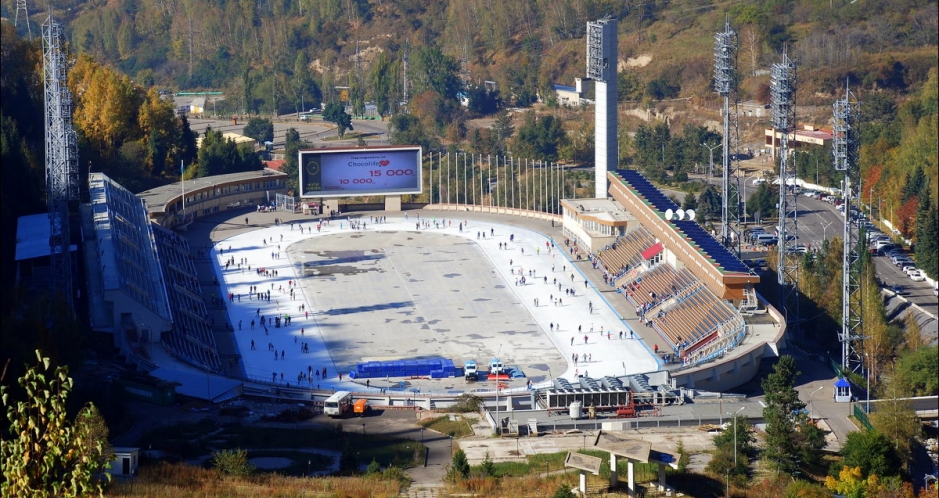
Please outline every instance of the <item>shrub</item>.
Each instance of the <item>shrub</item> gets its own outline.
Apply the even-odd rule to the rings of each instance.
[[[464,393],[455,399],[455,403],[451,406],[449,411],[457,413],[479,412],[483,405],[483,400],[478,396],[468,393]]]
[[[217,471],[225,475],[234,476],[248,476],[255,470],[253,466],[248,463],[247,451],[239,448],[229,450],[220,450],[212,453],[212,462]]]

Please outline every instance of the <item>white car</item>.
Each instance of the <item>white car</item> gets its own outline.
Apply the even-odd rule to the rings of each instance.
[[[752,181],[753,185],[759,185],[764,183],[767,181],[763,178],[758,178]]]
[[[921,270],[917,270],[910,273],[910,279],[915,282],[920,282],[925,281],[926,275],[925,277],[925,273]]]
[[[904,273],[908,275],[912,275],[913,271],[914,272],[920,271],[915,266],[911,265],[904,265],[901,269]]]

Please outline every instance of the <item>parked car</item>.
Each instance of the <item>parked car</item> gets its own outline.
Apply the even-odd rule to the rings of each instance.
[[[926,277],[924,272],[921,270],[917,270],[913,272],[911,272],[909,276],[912,281],[916,282],[920,282],[924,281]]]
[[[909,275],[913,272],[920,271],[913,265],[904,265],[901,269],[905,274]]]

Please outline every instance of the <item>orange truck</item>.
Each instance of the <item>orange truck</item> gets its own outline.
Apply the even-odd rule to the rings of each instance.
[[[362,398],[355,401],[353,408],[353,412],[355,416],[362,417],[367,416],[370,410],[370,406],[367,399]]]

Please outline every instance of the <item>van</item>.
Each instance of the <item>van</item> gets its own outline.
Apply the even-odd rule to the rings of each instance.
[[[349,412],[352,407],[352,394],[347,391],[338,391],[325,400],[324,405],[324,414],[333,418],[339,418],[344,416]]]
[[[774,243],[778,242],[778,237],[775,235],[767,233],[763,233],[755,236],[755,242],[758,244],[765,245],[769,243]]]
[[[362,417],[367,416],[370,411],[370,407],[369,403],[367,399],[362,398],[355,401],[353,408],[353,412],[355,416]]]

